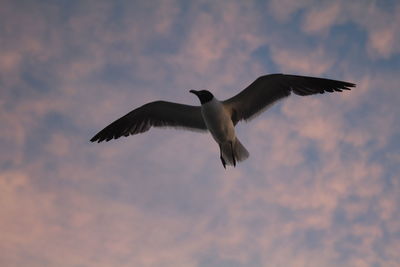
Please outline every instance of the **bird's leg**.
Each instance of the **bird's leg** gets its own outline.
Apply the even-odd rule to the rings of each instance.
[[[233,166],[235,167],[236,165],[236,161],[233,148],[233,142],[231,141],[230,140],[231,150],[233,162]]]
[[[220,149],[220,157],[222,164],[224,168],[225,170],[226,168],[226,163],[222,155],[222,149],[221,144],[219,145]]]

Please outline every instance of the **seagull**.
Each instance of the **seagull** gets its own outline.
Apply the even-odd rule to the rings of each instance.
[[[234,166],[249,157],[249,153],[236,136],[235,127],[239,121],[247,121],[258,115],[279,100],[286,98],[292,93],[302,96],[317,94],[322,94],[326,92],[340,92],[351,89],[355,84],[347,82],[323,78],[282,74],[268,74],[260,77],[239,93],[225,101],[220,101],[208,90],[189,90],[200,100],[201,106],[195,106],[163,101],[154,101],[137,108],[113,122],[95,135],[90,141],[95,142],[109,141],[124,136],[134,135],[148,131],[152,127],[170,127],[204,131],[209,131],[220,148],[220,159],[224,168],[228,165]]]

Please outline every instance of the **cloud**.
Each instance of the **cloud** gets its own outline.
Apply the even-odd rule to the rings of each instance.
[[[322,47],[317,48],[294,49],[290,47],[279,47],[271,46],[271,52],[272,58],[282,71],[286,73],[301,73],[311,75],[320,75],[324,73],[331,67],[333,63],[333,59],[328,56]]]
[[[393,26],[387,29],[383,29],[374,31],[370,33],[369,40],[369,46],[371,53],[376,53],[384,58],[388,58],[392,53],[397,51],[398,53],[398,49],[396,46],[396,40],[397,30],[396,21]]]
[[[364,6],[361,2],[354,5],[349,11],[350,20],[365,29],[368,35],[367,49],[369,56],[375,59],[387,59],[391,56],[400,53],[400,46],[397,45],[398,43],[400,17],[399,14],[400,6],[398,3],[393,5],[392,7],[378,6],[377,4]]]
[[[320,6],[316,8],[309,10],[304,19],[302,27],[304,32],[309,33],[318,33],[330,28],[338,21],[341,9],[340,6],[340,2],[334,2],[326,6]]]
[[[216,96],[220,97],[219,90],[226,88],[239,90],[237,83],[243,77],[250,79],[255,79],[254,72],[257,76],[259,66],[256,64],[251,64],[252,59],[251,55],[262,43],[264,38],[259,36],[256,29],[259,29],[257,18],[253,16],[254,3],[221,3],[215,4],[207,1],[201,4],[194,4],[188,11],[187,19],[188,23],[185,29],[185,35],[179,50],[174,54],[168,56],[166,60],[169,68],[174,69],[175,80],[178,85],[184,88],[190,88],[197,87],[201,89],[207,88],[216,92]],[[205,78],[218,71],[220,74],[211,81]],[[240,66],[246,64],[250,66],[249,70],[244,71]],[[189,70],[183,75],[178,75],[185,70]]]
[[[293,1],[287,0],[281,1],[277,0],[273,0],[268,2],[268,8],[272,14],[277,20],[282,22],[286,22],[291,18],[290,16],[294,13],[301,9],[305,8],[313,3],[314,2],[309,0]]]
[[[307,34],[316,35],[326,34],[334,27],[338,25],[347,23],[356,25],[365,31],[368,40],[365,46],[369,56],[373,59],[387,59],[391,56],[399,53],[398,38],[399,20],[399,10],[400,6],[397,2],[392,4],[386,3],[379,4],[370,2],[372,3],[367,4],[363,1],[353,1],[350,3],[346,1],[335,1],[331,3],[320,3],[316,1],[270,1],[268,7],[274,18],[283,23],[289,23],[292,14],[299,13],[302,21],[301,26],[301,30]]]

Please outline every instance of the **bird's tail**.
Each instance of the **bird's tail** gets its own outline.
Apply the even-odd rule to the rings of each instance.
[[[249,153],[246,149],[237,138],[232,142],[226,142],[220,145],[221,152],[221,156],[222,156],[221,160],[224,166],[224,162],[228,165],[236,165],[236,162],[239,162],[244,160],[248,158],[249,157]]]

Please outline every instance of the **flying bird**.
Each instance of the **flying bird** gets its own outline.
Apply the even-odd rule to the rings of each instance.
[[[304,96],[328,92],[340,92],[351,89],[355,84],[347,82],[322,78],[282,74],[270,74],[258,78],[240,93],[224,101],[219,101],[209,90],[189,90],[199,98],[201,105],[195,106],[163,101],[156,101],[145,104],[113,122],[95,135],[90,142],[101,142],[146,132],[152,127],[171,127],[205,131],[209,131],[219,146],[220,152],[220,159],[224,168],[228,165],[235,165],[249,157],[249,153],[235,135],[235,125],[242,120],[247,121],[259,114],[278,100],[288,97],[292,92],[300,96]]]

